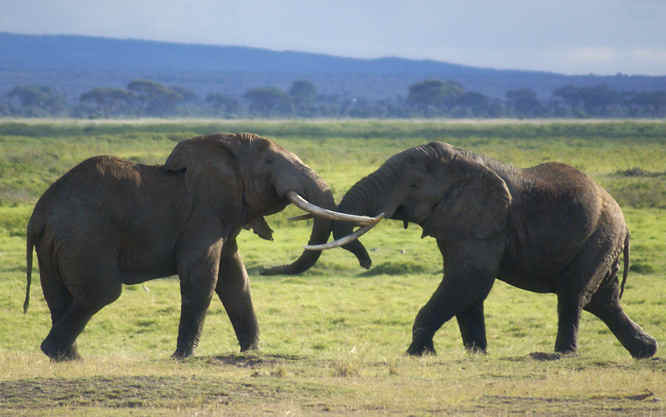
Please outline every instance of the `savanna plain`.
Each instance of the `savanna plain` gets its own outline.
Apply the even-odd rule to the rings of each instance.
[[[47,121],[0,120],[0,415],[68,416],[109,415],[164,416],[444,416],[666,416],[666,121],[450,121],[440,120],[398,121],[371,120],[349,121],[190,121],[186,120],[98,121]],[[29,312],[21,312],[25,290],[25,226],[38,196],[59,176],[90,155],[109,154],[146,164],[161,164],[177,142],[203,133],[251,131],[271,138],[298,155],[332,187],[337,201],[354,182],[376,169],[390,154],[437,139],[525,168],[545,161],[561,161],[583,170],[610,191],[623,208],[632,236],[630,272],[622,302],[626,312],[660,343],[660,349],[654,358],[634,361],[603,323],[588,313],[582,313],[578,355],[551,361],[535,353],[553,351],[557,326],[555,295],[529,293],[497,281],[485,303],[489,350],[486,355],[465,353],[455,321],[447,322],[435,336],[436,356],[408,357],[404,353],[410,341],[412,320],[442,279],[442,259],[432,238],[420,239],[420,227],[387,221],[362,238],[373,259],[373,268],[364,271],[351,254],[339,248],[324,253],[314,268],[299,276],[261,276],[261,268],[294,260],[308,239],[310,224],[287,221],[300,211],[292,207],[267,219],[275,231],[273,242],[265,242],[246,230],[239,237],[240,250],[251,277],[253,297],[261,331],[260,351],[241,354],[226,314],[217,297],[210,306],[200,344],[193,357],[179,362],[168,358],[175,348],[180,304],[178,281],[173,277],[125,287],[121,298],[95,315],[77,341],[83,361],[53,364],[38,348],[50,328],[50,317],[35,271]]]

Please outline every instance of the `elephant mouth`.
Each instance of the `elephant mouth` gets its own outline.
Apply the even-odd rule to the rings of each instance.
[[[407,229],[408,227],[409,222],[414,220],[410,220],[409,216],[405,207],[401,205],[397,207],[394,213],[391,217],[391,219],[402,221],[404,229]]]
[[[429,222],[430,218],[429,214],[425,214],[418,216],[410,211],[407,207],[401,205],[397,207],[394,213],[390,218],[396,220],[402,221],[404,229],[408,228],[409,223],[413,223],[423,227]]]

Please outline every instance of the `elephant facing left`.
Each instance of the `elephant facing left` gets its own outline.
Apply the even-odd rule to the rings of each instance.
[[[251,298],[248,276],[238,252],[236,237],[242,228],[250,228],[265,239],[272,239],[272,231],[262,217],[283,210],[291,201],[315,214],[310,242],[324,243],[330,234],[331,218],[359,220],[353,217],[337,217],[329,209],[336,206],[329,187],[295,155],[268,139],[251,134],[217,134],[184,140],[175,147],[163,166],[152,166],[136,164],[108,156],[93,157],[81,163],[52,184],[37,202],[27,227],[27,284],[24,311],[28,308],[31,277],[33,245],[37,252],[42,290],[51,314],[52,328],[41,345],[43,352],[55,361],[79,358],[75,341],[93,315],[121,295],[122,284],[136,284],[152,279],[176,274],[180,277],[181,311],[175,358],[191,356],[200,336],[206,311],[215,291],[226,309],[242,351],[257,348],[259,335],[258,325]],[[290,274],[305,270],[317,260],[320,251],[304,251],[295,262],[276,268]]]

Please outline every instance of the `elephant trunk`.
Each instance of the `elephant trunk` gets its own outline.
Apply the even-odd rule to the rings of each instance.
[[[311,171],[308,169],[307,178],[300,185],[300,189],[296,191],[304,197],[308,201],[320,207],[331,210],[335,209],[335,202],[330,188]],[[261,273],[264,275],[272,275],[283,274],[290,275],[302,273],[307,270],[315,264],[321,254],[321,250],[304,250],[298,258],[290,264],[280,265],[265,269]],[[321,217],[314,217],[313,221],[313,225],[308,244],[314,245],[325,243],[328,239],[331,231],[332,221]]]
[[[377,171],[362,179],[352,186],[343,197],[338,207],[338,211],[345,213],[369,216],[375,216],[381,212],[386,204],[386,200],[391,191],[391,185],[397,177],[397,174],[390,164],[384,166]],[[353,253],[357,258],[360,265],[364,268],[370,268],[372,261],[367,251],[362,243],[358,239],[341,246],[345,249]],[[352,223],[335,221],[332,227],[335,240],[339,239],[352,233],[354,226]]]

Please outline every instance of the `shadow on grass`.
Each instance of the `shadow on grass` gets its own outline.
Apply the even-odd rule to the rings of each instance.
[[[643,169],[639,167],[635,167],[625,170],[619,170],[614,173],[614,175],[624,177],[655,177],[666,176],[666,171],[658,172],[654,172]]]
[[[384,262],[364,272],[357,275],[360,277],[371,277],[379,275],[403,275],[408,274],[439,273],[440,271],[433,272],[429,269],[419,264],[398,262]]]
[[[282,354],[266,354],[259,352],[250,352],[252,353],[230,354],[188,358],[186,362],[218,366],[229,365],[244,368],[252,368],[268,366],[272,366],[283,363],[301,361],[307,358],[303,356]]]

